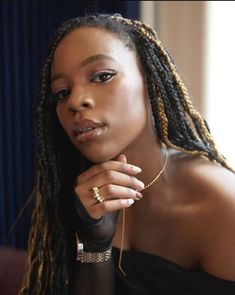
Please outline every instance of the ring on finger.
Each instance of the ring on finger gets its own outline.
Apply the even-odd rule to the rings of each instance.
[[[93,192],[93,198],[97,200],[98,203],[103,203],[101,202],[105,201],[105,197],[104,199],[101,195],[100,197],[99,190],[99,188],[98,187],[94,187],[92,188]]]

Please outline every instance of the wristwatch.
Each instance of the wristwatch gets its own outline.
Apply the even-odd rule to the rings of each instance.
[[[76,232],[77,248],[77,261],[79,261],[82,263],[94,263],[105,262],[109,260],[112,254],[112,247],[111,247],[107,250],[103,252],[86,252],[82,249],[84,248],[83,243],[80,242],[78,236]]]

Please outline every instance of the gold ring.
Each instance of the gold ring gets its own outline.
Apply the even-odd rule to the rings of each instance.
[[[99,188],[98,187],[94,187],[92,188],[93,192],[93,198],[97,200],[97,202],[102,203],[105,199],[101,196],[99,194]]]

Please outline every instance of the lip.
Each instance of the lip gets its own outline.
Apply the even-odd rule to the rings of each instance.
[[[79,122],[76,125],[73,129],[73,133],[76,140],[76,141],[81,142],[91,141],[98,137],[102,134],[105,129],[105,124],[88,119],[84,119]]]

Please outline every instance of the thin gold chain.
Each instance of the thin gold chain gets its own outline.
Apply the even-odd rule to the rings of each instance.
[[[126,274],[121,265],[122,260],[123,248],[124,244],[125,230],[125,212],[126,214],[125,207],[122,211],[122,228],[121,241],[121,245],[119,259],[118,267],[124,276],[126,277]]]
[[[164,171],[167,163],[168,157],[168,151],[164,143],[162,143],[163,146],[165,150],[166,154],[164,163],[162,168],[159,172],[154,178],[154,179],[147,184],[142,191],[146,189],[152,185],[152,184],[156,182],[156,181],[161,175]]]
[[[127,277],[127,276],[121,265],[122,261],[122,257],[124,244],[125,234],[125,212],[126,214],[125,207],[122,211],[122,224],[121,241],[121,246],[120,250],[119,259],[118,267],[124,276]],[[166,154],[164,163],[162,168],[154,178],[146,185],[142,191],[146,189],[151,186],[151,185],[157,181],[157,180],[161,175],[164,171],[167,163],[168,157],[168,151],[164,143],[162,143],[163,147],[165,150]]]

